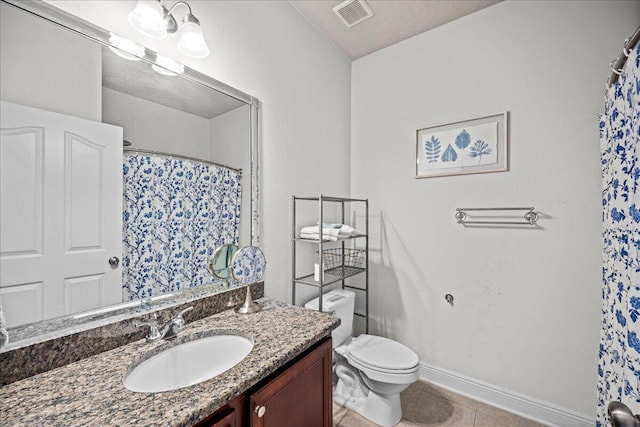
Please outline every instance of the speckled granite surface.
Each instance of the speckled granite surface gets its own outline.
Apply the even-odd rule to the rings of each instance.
[[[151,343],[141,340],[91,357],[8,385],[0,388],[0,425],[14,426],[27,425],[83,426],[88,425],[157,426],[190,426],[260,381],[328,334],[340,323],[336,317],[269,300],[260,300],[264,307],[262,311],[248,315],[241,315],[229,310],[188,324],[187,329],[175,341]],[[250,354],[236,366],[215,378],[196,385],[174,391],[158,393],[134,393],[123,387],[123,379],[130,366],[140,360],[140,356],[153,354],[171,346],[205,335],[228,332],[233,331],[253,339],[254,347]]]
[[[172,315],[189,306],[195,308],[185,316],[188,323],[228,309],[244,302],[247,288],[242,287],[211,295],[202,296],[199,289],[183,293],[177,299],[164,301],[159,305],[154,305],[146,310],[134,310],[119,316],[111,316],[92,324],[71,325],[58,331],[52,336],[43,331],[39,334],[30,325],[26,334],[36,334],[33,338],[25,337],[22,343],[29,344],[12,349],[0,349],[0,386],[4,385],[54,369],[115,348],[143,338],[147,333],[146,329],[136,327],[134,322],[149,322],[155,314],[160,324],[166,322]],[[262,282],[251,285],[253,298],[261,298],[264,294],[264,284]],[[42,327],[46,328],[50,322],[45,322]],[[55,322],[68,322],[67,318]],[[26,359],[29,363],[25,364]]]

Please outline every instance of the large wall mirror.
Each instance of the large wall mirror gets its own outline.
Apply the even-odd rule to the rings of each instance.
[[[45,3],[2,0],[0,14],[0,91],[2,130],[0,157],[1,211],[0,300],[8,331],[56,334],[56,329],[92,322],[160,301],[181,302],[180,294],[210,295],[234,287],[233,282],[210,274],[209,262],[216,249],[227,244],[241,246],[257,244],[258,196],[258,103],[257,99]]]

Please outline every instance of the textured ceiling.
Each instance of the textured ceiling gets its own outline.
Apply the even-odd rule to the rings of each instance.
[[[439,26],[497,3],[502,0],[371,0],[367,2],[376,15],[352,27],[348,28],[331,9],[342,2],[342,0],[289,0],[290,4],[295,8],[317,29],[353,60]]]

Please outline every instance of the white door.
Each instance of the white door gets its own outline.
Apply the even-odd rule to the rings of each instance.
[[[122,128],[75,117],[0,101],[0,298],[8,327],[16,326],[122,302],[121,266],[108,263],[111,256],[121,260],[122,199]]]

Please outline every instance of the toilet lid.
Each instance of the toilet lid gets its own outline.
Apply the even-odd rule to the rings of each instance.
[[[397,342],[386,338],[372,335],[362,334],[356,338],[352,339],[346,348],[346,352],[349,358],[355,362],[374,369],[382,371],[411,371],[415,369],[419,362],[418,357],[412,350]]]

